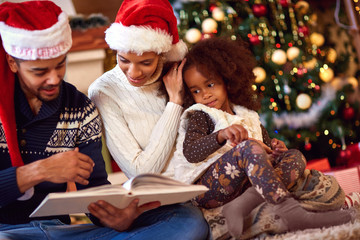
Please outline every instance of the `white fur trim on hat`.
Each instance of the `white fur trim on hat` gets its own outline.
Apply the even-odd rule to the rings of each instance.
[[[68,20],[68,15],[63,11],[59,16],[57,22],[49,28],[42,30],[35,30],[31,31],[13,27],[7,25],[3,22],[0,22],[0,31],[4,49],[10,55],[17,58],[25,60],[48,59],[55,58],[68,52],[72,45],[71,29]]]
[[[173,44],[171,50],[168,52],[164,54],[164,55],[168,62],[169,61],[178,61],[182,60],[185,56],[188,50],[188,48],[186,44],[181,40],[179,40],[179,42],[175,44]]]
[[[137,26],[133,25],[129,26],[125,26],[120,23],[113,23],[106,31],[105,40],[111,49],[126,53],[127,52],[133,52],[139,55],[143,54],[145,52],[154,52],[158,54],[165,53],[166,61],[178,61],[182,59],[185,55],[187,51],[187,46],[182,40],[175,44],[172,44],[173,37],[165,31],[159,29],[155,29],[145,26]]]

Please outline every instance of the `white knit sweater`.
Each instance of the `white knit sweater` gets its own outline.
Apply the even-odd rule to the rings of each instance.
[[[154,173],[163,173],[168,176],[173,177],[173,168],[168,166],[169,161],[175,149],[175,142],[182,110],[182,106],[176,104],[171,102],[166,103],[164,98],[157,95],[160,82],[158,81],[149,85],[139,87],[135,87],[130,84],[118,65],[115,68],[105,73],[94,82],[89,88],[88,93],[90,98],[96,105],[100,113],[102,119],[105,132],[105,137],[107,146],[112,156],[123,172],[130,178],[141,173],[151,172]]]

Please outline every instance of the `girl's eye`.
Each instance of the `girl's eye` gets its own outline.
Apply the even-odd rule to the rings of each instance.
[[[207,87],[212,87],[216,84],[213,83],[211,83],[207,85],[209,86]]]
[[[199,90],[194,90],[193,93],[195,94],[197,94],[201,91]]]

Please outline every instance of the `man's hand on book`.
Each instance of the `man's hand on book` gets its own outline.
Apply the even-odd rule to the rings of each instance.
[[[103,225],[121,232],[127,230],[135,219],[141,214],[146,211],[156,208],[160,206],[160,202],[152,202],[148,203],[138,206],[139,200],[135,198],[126,208],[122,209],[117,208],[110,204],[104,201],[100,200],[94,203],[92,203],[88,206],[88,210],[89,210],[91,214],[98,218]]]

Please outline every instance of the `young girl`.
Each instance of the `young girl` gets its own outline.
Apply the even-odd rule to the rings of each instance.
[[[183,76],[186,87],[187,106],[195,103],[182,114],[176,152],[173,161],[175,168],[175,178],[185,182],[206,185],[211,190],[193,200],[195,204],[203,208],[216,208],[232,201],[223,208],[223,213],[227,221],[229,232],[235,237],[239,237],[242,233],[242,220],[247,215],[257,206],[264,201],[274,204],[274,209],[282,220],[281,230],[288,231],[342,224],[351,220],[350,212],[343,211],[331,211],[323,213],[308,212],[300,206],[299,202],[294,199],[288,191],[303,174],[306,163],[305,159],[299,151],[294,149],[288,150],[283,142],[276,139],[270,140],[266,130],[262,127],[256,111],[259,107],[259,100],[252,88],[255,77],[252,70],[255,65],[251,53],[242,42],[229,40],[221,38],[213,38],[200,41],[194,46],[186,56],[186,62],[183,69]]]

